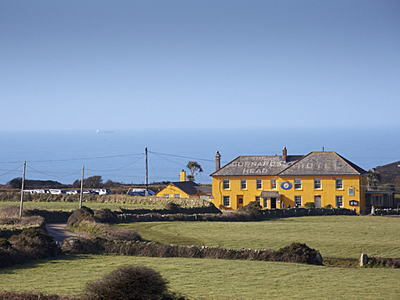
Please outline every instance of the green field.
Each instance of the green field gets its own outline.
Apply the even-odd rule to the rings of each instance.
[[[90,208],[94,210],[98,210],[103,208],[107,208],[112,210],[116,210],[120,208],[129,209],[147,208],[150,209],[160,209],[164,208],[164,205],[148,204],[122,203],[102,202],[98,202],[94,201],[92,202],[83,202],[82,205]],[[24,209],[31,209],[54,210],[72,211],[79,208],[79,202],[68,202],[64,201],[56,202],[45,202],[27,201],[23,203]],[[0,210],[5,207],[12,206],[20,206],[20,202],[0,201]]]
[[[85,287],[86,283],[96,280],[120,266],[130,264],[152,267],[161,273],[170,283],[171,290],[187,296],[191,299],[217,299],[221,300],[246,299],[399,299],[400,291],[400,269],[382,268],[342,268],[289,263],[231,260],[176,258],[158,258],[104,255],[66,255],[54,260],[43,260],[0,270],[0,290],[35,290],[63,295],[79,294]],[[171,244],[201,245],[218,246],[237,249],[244,248],[260,249],[269,248],[277,249],[293,242],[301,242],[320,251],[323,257],[358,258],[362,252],[372,255],[400,257],[400,217],[344,216],[328,216],[326,217],[304,217],[258,222],[171,222],[120,224],[122,226],[137,229],[145,239]]]
[[[323,257],[350,258],[359,258],[362,252],[370,256],[395,257],[400,257],[400,217],[360,216],[321,216],[319,217],[305,217],[281,219],[258,222],[162,222],[119,224],[118,226],[127,227],[137,230],[144,239],[170,244],[205,246],[216,246],[235,249],[247,248],[256,249],[271,248],[277,250],[294,242],[306,243],[309,247],[319,250]]]
[[[65,256],[58,260],[46,260],[0,271],[0,289],[13,290],[37,290],[65,295],[78,294],[84,289],[86,283],[100,278],[119,266],[131,264],[151,267],[159,271],[170,283],[170,287],[172,291],[180,292],[192,299],[398,299],[400,292],[400,270],[387,268],[332,268],[319,266],[285,263],[200,259],[131,257],[121,256],[108,256],[80,255],[78,256]]]

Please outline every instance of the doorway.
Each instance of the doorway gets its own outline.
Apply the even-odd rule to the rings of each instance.
[[[276,207],[276,198],[270,198],[271,200],[271,209],[275,209]]]
[[[243,195],[238,195],[237,198],[237,207],[243,207]]]
[[[316,208],[321,208],[321,196],[317,195],[318,196],[314,196],[315,209]]]

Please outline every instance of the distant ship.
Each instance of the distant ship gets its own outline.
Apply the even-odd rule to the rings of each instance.
[[[113,133],[113,131],[105,131],[98,129],[97,128],[96,133]]]

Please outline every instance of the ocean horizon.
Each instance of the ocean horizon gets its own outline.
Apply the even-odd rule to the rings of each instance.
[[[221,164],[224,165],[240,155],[281,155],[283,147],[287,147],[288,155],[305,155],[313,151],[334,151],[366,170],[400,160],[400,132],[397,128],[385,127],[353,128],[331,127],[306,128],[302,127],[290,128],[273,127],[269,128],[205,129],[176,129],[114,130],[97,129],[93,130],[37,131],[0,131],[0,184],[5,184],[16,177],[22,177],[24,160],[26,163],[26,179],[35,180],[52,180],[71,185],[76,180],[80,180],[83,166],[85,170],[85,178],[96,175],[102,176],[103,181],[111,180],[128,184],[145,184],[145,147],[148,151],[148,173],[149,183],[165,181],[179,181],[179,172],[186,169],[187,161],[196,161],[203,167],[203,172],[195,175],[195,181],[204,184],[212,183],[210,174],[215,171],[215,154],[218,150],[221,155]]]

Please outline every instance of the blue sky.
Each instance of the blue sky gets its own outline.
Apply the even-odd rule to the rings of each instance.
[[[361,127],[371,125],[400,126],[399,108],[400,82],[400,1],[280,1],[84,1],[25,1],[3,0],[0,4],[0,94],[2,111],[0,121],[0,130],[56,130],[101,129],[105,130],[175,128],[298,127],[341,126]]]

